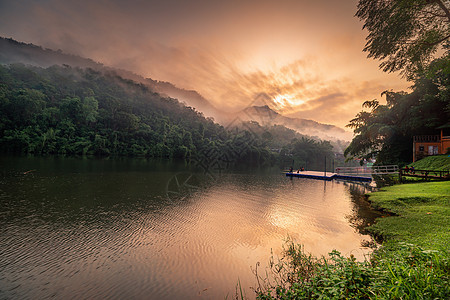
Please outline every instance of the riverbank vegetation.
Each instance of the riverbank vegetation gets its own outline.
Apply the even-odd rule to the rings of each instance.
[[[174,99],[164,98],[150,91],[144,86],[122,78],[112,73],[105,74],[89,69],[72,68],[68,66],[55,66],[46,69],[18,64],[7,66],[0,66],[0,129],[1,135],[0,148],[3,152],[16,153],[77,155],[103,155],[165,157],[188,157],[195,147],[202,147],[210,143],[213,137],[226,134],[224,129],[192,109],[186,108]]]
[[[273,264],[271,270],[272,280],[260,279],[256,291],[258,299],[446,299],[450,296],[449,281],[449,256],[442,252],[425,250],[412,244],[400,243],[386,245],[371,255],[370,260],[363,262],[358,262],[353,257],[346,258],[336,251],[331,252],[328,258],[316,258],[304,252],[302,247],[293,243],[288,243],[283,259]]]

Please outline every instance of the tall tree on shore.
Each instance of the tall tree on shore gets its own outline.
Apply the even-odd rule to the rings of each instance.
[[[367,110],[359,112],[351,122],[346,126],[354,130],[355,136],[345,151],[346,158],[354,158],[365,159],[376,158],[378,164],[402,164],[409,163],[412,159],[411,147],[414,135],[432,135],[437,133],[436,128],[447,125],[450,118],[450,87],[449,83],[450,75],[450,65],[438,74],[434,75],[433,79],[421,79],[415,81],[412,93],[396,92],[382,92],[386,97],[386,105],[382,105],[376,100],[363,102],[363,107]]]
[[[416,78],[434,58],[447,56],[450,50],[450,0],[359,0],[356,15],[364,23],[363,28],[368,30],[367,42],[363,51],[368,52],[368,57],[381,60],[380,67],[383,71],[390,72],[400,71],[409,80]]]
[[[399,71],[409,80],[413,82],[412,93],[386,91],[381,94],[386,96],[386,105],[382,105],[376,100],[364,102],[363,106],[366,110],[357,114],[346,127],[354,129],[355,136],[345,152],[346,157],[364,159],[375,158],[379,164],[398,164],[407,163],[412,160],[411,147],[413,136],[423,134],[435,134],[437,129],[448,125],[450,114],[450,0],[359,0],[356,16],[364,22],[364,28],[368,30],[367,42],[363,51],[368,52],[368,57],[381,60],[380,68],[387,72]]]

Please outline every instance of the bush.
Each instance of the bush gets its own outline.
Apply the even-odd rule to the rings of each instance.
[[[305,253],[303,247],[289,242],[285,245],[283,257],[275,263],[272,259],[265,278],[260,277],[256,271],[258,285],[256,289],[257,299],[446,299],[450,299],[449,276],[449,251],[437,251],[425,250],[411,244],[399,243],[388,244],[373,252],[366,261],[359,262],[352,256],[345,258],[337,251],[332,251],[327,258],[323,257],[319,259],[311,255]]]

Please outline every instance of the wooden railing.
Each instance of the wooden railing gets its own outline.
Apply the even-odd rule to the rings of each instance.
[[[440,142],[440,136],[438,135],[423,135],[419,136],[414,136],[413,139],[414,142],[419,143]]]
[[[387,166],[383,166],[361,167],[338,167],[334,170],[338,174],[351,175],[355,175],[366,174],[371,175],[396,174],[399,170],[399,169],[397,165],[385,165]]]
[[[433,179],[450,180],[450,170],[424,170],[407,168],[404,168],[399,170],[399,177],[402,182],[402,177],[408,176],[409,177],[418,177],[426,179]]]

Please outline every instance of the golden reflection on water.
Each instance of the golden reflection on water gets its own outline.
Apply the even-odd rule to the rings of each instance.
[[[238,277],[244,287],[255,286],[255,278],[250,268],[261,262],[263,266],[268,263],[271,253],[281,257],[283,243],[288,237],[304,245],[305,250],[317,256],[326,255],[334,248],[345,255],[353,254],[359,259],[363,259],[368,250],[360,246],[361,242],[370,237],[359,234],[349,223],[347,216],[353,213],[353,205],[347,187],[341,183],[299,179],[292,182],[284,178],[276,178],[277,184],[268,184],[271,179],[264,178],[253,180],[251,185],[240,182],[237,178],[225,179],[208,188],[193,194],[165,210],[163,219],[164,227],[171,228],[170,232],[161,231],[157,237],[153,234],[145,235],[143,244],[150,244],[152,240],[167,241],[159,256],[165,263],[162,267],[169,276],[165,285],[168,289],[172,283],[191,285],[195,284],[203,296],[223,297],[222,291],[237,284]],[[153,250],[143,247],[140,256],[145,257],[147,252]]]

